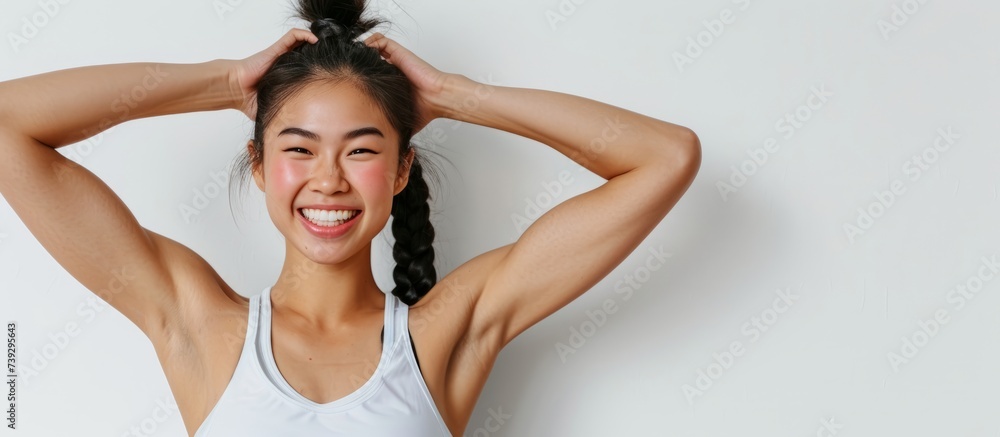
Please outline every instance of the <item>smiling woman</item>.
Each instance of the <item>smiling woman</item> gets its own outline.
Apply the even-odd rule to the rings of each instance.
[[[355,57],[326,53],[311,58],[315,64],[297,65],[291,57],[279,57],[268,74],[261,78],[257,93],[258,107],[255,139],[250,141],[231,179],[242,182],[250,172],[259,189],[267,194],[269,215],[286,239],[290,253],[304,253],[313,262],[325,264],[342,262],[344,254],[366,255],[350,246],[365,247],[381,231],[391,214],[408,226],[395,226],[397,287],[394,292],[409,305],[415,303],[436,282],[432,244],[434,232],[429,220],[429,207],[414,207],[405,203],[408,198],[427,205],[426,183],[409,179],[408,169],[416,156],[410,144],[415,113],[407,80],[399,71],[395,85],[402,91],[381,94],[384,103],[379,104],[360,89],[382,86],[354,82],[367,77],[386,81],[387,72],[395,68],[377,57]],[[364,61],[371,73],[355,72],[354,80],[329,73],[347,68],[363,71]],[[335,52],[338,47],[332,42],[310,48]],[[387,117],[379,107],[399,107],[394,117]],[[271,85],[273,77],[285,74],[284,81]],[[299,77],[287,76],[289,71],[309,72]],[[272,94],[286,95],[286,100],[273,101]],[[373,50],[363,46],[353,46],[360,53]],[[410,238],[411,235],[425,235],[426,241]],[[326,241],[343,235],[346,241]],[[345,192],[354,194],[343,199]],[[397,132],[407,133],[403,139]],[[280,280],[276,288],[283,288]]]
[[[309,23],[309,30],[295,28],[272,46],[244,60],[217,60],[200,64],[118,64],[76,68],[0,83],[0,192],[36,238],[70,274],[135,324],[152,342],[189,435],[201,437],[295,435],[437,436],[462,435],[499,352],[521,333],[582,295],[623,261],[676,204],[696,176],[702,155],[698,138],[690,129],[584,98],[549,91],[493,86],[488,94],[481,93],[483,85],[464,76],[439,71],[396,42],[377,32],[362,40],[380,21],[367,17],[365,1],[298,0],[296,16]],[[88,170],[64,158],[54,150],[98,133],[117,123],[161,115],[238,108],[254,122],[253,133],[230,178],[241,188],[250,177],[263,194],[269,217],[284,238],[285,260],[276,282],[248,298],[231,288],[205,260],[182,244],[144,228],[109,187]],[[414,135],[436,118],[448,118],[510,132],[549,146],[607,181],[589,192],[570,198],[538,217],[516,241],[476,256],[439,280],[434,265],[434,237],[422,154],[410,143]],[[395,288],[386,293],[376,285],[372,271],[372,242],[392,217]],[[124,115],[98,104],[126,93],[129,80],[151,69],[162,69],[166,79]],[[128,279],[108,294],[106,284],[118,280],[119,272],[128,272]],[[608,140],[608,120],[623,128]]]

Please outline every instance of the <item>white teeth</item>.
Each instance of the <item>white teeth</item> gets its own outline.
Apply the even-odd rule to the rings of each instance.
[[[338,226],[356,215],[360,211],[333,211],[310,209],[301,209],[303,214],[311,223],[321,226]]]

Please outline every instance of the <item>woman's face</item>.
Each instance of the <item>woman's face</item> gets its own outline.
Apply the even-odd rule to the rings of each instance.
[[[321,82],[308,85],[287,101],[264,132],[264,164],[253,173],[257,186],[264,192],[269,216],[288,241],[314,262],[328,264],[346,259],[368,244],[385,226],[391,213],[392,198],[404,188],[408,178],[409,157],[405,168],[398,167],[398,135],[375,104],[348,82],[333,84]],[[342,205],[336,210],[361,210],[343,226],[328,226],[329,222],[310,223],[301,209],[318,205]]]

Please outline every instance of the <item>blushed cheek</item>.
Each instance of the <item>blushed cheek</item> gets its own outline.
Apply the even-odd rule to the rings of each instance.
[[[302,165],[290,160],[278,160],[273,162],[268,172],[268,178],[266,181],[266,188],[270,199],[269,203],[274,203],[268,208],[273,208],[275,213],[286,211],[295,203],[296,194],[307,171]]]
[[[357,183],[362,184],[372,193],[385,193],[389,196],[392,196],[392,177],[390,171],[394,174],[394,170],[390,170],[385,164],[372,162],[371,165],[367,165],[359,167],[355,174]]]
[[[303,177],[302,174],[303,170],[293,162],[289,161],[279,161],[274,163],[269,174],[268,184],[275,193],[284,193],[299,180]]]

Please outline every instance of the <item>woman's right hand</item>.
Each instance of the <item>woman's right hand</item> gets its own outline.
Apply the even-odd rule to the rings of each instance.
[[[256,86],[262,76],[279,56],[291,50],[303,42],[315,43],[319,40],[314,34],[305,29],[293,28],[274,44],[266,49],[245,59],[232,62],[229,73],[230,86],[234,94],[233,98],[239,109],[253,121],[256,117]]]

